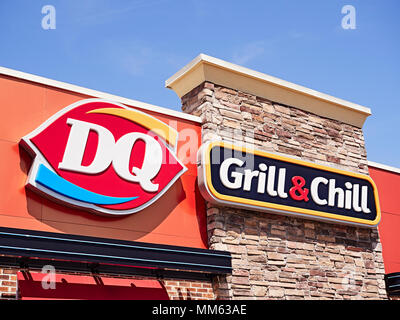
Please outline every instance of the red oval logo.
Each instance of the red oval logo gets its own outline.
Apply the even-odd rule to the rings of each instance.
[[[117,103],[96,99],[86,99],[66,107],[53,116],[31,133],[21,139],[22,144],[35,158],[26,185],[54,199],[79,208],[98,213],[117,215],[129,214],[142,210],[158,199],[187,169],[176,156],[176,149],[178,134],[176,130],[159,120],[142,112]]]

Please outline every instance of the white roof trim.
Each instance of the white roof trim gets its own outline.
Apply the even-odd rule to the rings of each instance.
[[[384,170],[400,174],[400,168],[398,168],[382,164],[371,161],[368,161],[368,166]]]
[[[146,110],[191,121],[198,123],[202,122],[200,117],[154,105],[118,96],[95,90],[90,89],[67,83],[58,81],[35,75],[15,70],[0,66],[0,74],[41,84],[61,89],[94,97],[113,101]]]
[[[185,91],[179,92],[175,90],[183,78],[187,77],[192,72],[202,65],[210,65],[216,67],[221,70],[225,70],[235,74],[239,74],[243,77],[256,80],[262,83],[272,85],[293,93],[321,101],[349,110],[349,111],[360,115],[364,119],[372,114],[370,108],[316,91],[278,78],[231,63],[220,59],[203,54],[200,54],[194,59],[168,79],[165,82],[165,86],[176,91],[179,96],[183,96],[186,92]],[[209,75],[203,75],[204,79],[212,82],[213,79],[206,79]]]
[[[256,71],[210,56],[203,54],[199,54],[199,55],[176,73],[165,81],[165,86],[168,87],[174,82],[202,61],[211,64],[243,74],[253,78],[256,78],[295,91],[340,105],[370,115],[371,113],[371,109],[367,107],[363,106],[338,98],[296,84],[271,76],[267,74]]]

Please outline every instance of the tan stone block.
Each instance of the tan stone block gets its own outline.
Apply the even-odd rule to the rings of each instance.
[[[325,271],[324,271],[320,269],[311,269],[310,272],[310,276],[324,276],[326,275]]]
[[[328,277],[328,282],[331,283],[342,284],[346,284],[348,283],[348,279],[347,278],[335,277]]]
[[[238,245],[240,242],[240,238],[223,238],[222,241],[223,243],[230,244],[234,244]]]
[[[268,265],[281,266],[287,265],[286,264],[286,262],[281,260],[268,260]]]
[[[343,130],[342,126],[335,122],[330,120],[326,120],[323,124],[324,126],[335,130],[340,132],[341,131]]]
[[[290,115],[290,109],[287,107],[275,104],[274,105],[275,111],[278,113],[289,115]]]
[[[285,289],[285,295],[288,296],[303,296],[305,295],[304,290],[292,289]]]
[[[288,147],[280,145],[278,145],[278,151],[285,154],[294,155],[300,157],[301,157],[302,151],[298,149],[293,146]]]
[[[282,118],[281,122],[284,124],[295,127],[299,125],[300,125],[298,121],[293,119],[294,118]]]
[[[232,276],[232,282],[233,284],[248,285],[249,283],[249,278],[245,276]]]
[[[307,133],[311,132],[314,128],[308,124],[307,125],[307,121],[306,123],[302,123],[300,126],[300,128],[297,128],[297,130],[302,132]]]
[[[298,270],[299,269],[305,269],[309,267],[309,265],[308,264],[300,263],[287,263],[287,267],[292,267]]]
[[[286,282],[279,281],[277,282],[270,282],[267,284],[271,287],[288,288],[292,289],[296,288],[296,283]]]
[[[306,250],[314,250],[315,245],[311,243],[304,243],[303,245],[303,249]]]
[[[267,254],[268,260],[284,260],[284,255],[276,252],[268,252]]]
[[[239,254],[246,253],[246,248],[243,246],[237,245],[233,245],[227,244],[229,245],[225,245],[227,246],[227,250],[231,252],[232,253],[237,253]]]
[[[210,246],[211,249],[216,250],[227,251],[228,249],[227,245],[226,244],[218,243],[214,243],[216,244],[212,244],[212,246]]]
[[[239,93],[236,90],[224,87],[218,87],[217,91],[223,93],[231,95],[236,95]]]
[[[213,228],[212,233],[214,236],[223,237],[226,235],[226,231],[221,229],[214,229]]]
[[[313,252],[306,255],[301,255],[301,259],[304,260],[305,263],[312,263],[312,261],[316,261],[317,260],[317,256],[314,255],[314,252]]]
[[[215,90],[214,93],[214,97],[219,100],[228,100],[229,96],[229,95],[219,90]]]
[[[274,127],[279,118],[279,115],[267,112],[263,112],[263,119],[265,123],[274,124]]]
[[[255,286],[252,288],[253,294],[257,297],[263,297],[265,296],[267,291],[267,287],[263,286]]]
[[[225,119],[223,119],[222,124],[223,126],[236,129],[240,129],[241,128],[240,123],[241,122]]]
[[[310,125],[314,126],[315,124],[319,124],[321,125],[324,121],[321,117],[313,115],[314,114],[309,114],[308,118],[309,124]]]
[[[223,109],[227,109],[227,110],[240,112],[240,106],[238,103],[222,100],[220,100],[216,102],[215,101],[214,105],[221,110]]]
[[[247,254],[250,255],[263,255],[264,253],[263,251],[259,250],[247,250]]]
[[[242,121],[243,119],[243,117],[241,113],[239,112],[229,111],[231,110],[220,109],[220,114],[224,117],[226,117]]]
[[[243,119],[244,120],[252,121],[252,114],[248,112],[244,111],[242,111],[242,114],[241,112]]]
[[[288,240],[286,243],[287,247],[290,249],[294,249],[298,248],[299,245],[298,242]]]
[[[301,146],[300,142],[299,142],[295,140],[291,139],[287,141],[289,142],[288,143],[291,145],[297,146]]]
[[[199,96],[197,96],[199,100],[203,98],[205,96],[211,96],[209,97],[213,96],[214,92],[214,91],[208,88],[204,88],[198,95]]]
[[[281,288],[269,288],[268,292],[268,296],[271,297],[280,298],[284,297],[285,293],[285,290]]]
[[[243,103],[240,106],[240,111],[243,111],[248,112],[252,114],[258,115],[262,113],[263,109],[259,106],[253,104]]]
[[[261,103],[263,110],[263,111],[273,114],[275,113],[275,109],[273,105],[268,103]]]
[[[247,237],[257,237],[255,236],[247,236],[245,237],[249,239],[243,239],[245,238],[240,239],[239,244],[242,245],[247,245],[251,244],[254,245],[258,245],[259,241],[258,243],[258,236],[257,239],[251,239]]]
[[[297,255],[290,255],[286,257],[286,262],[291,263],[296,263],[302,261]]]
[[[268,281],[278,281],[279,277],[278,275],[278,271],[274,271],[270,272],[266,272],[265,276],[264,277],[265,280]]]
[[[262,255],[255,255],[253,256],[248,256],[248,258],[247,258],[249,262],[255,262],[266,263],[266,258]]]

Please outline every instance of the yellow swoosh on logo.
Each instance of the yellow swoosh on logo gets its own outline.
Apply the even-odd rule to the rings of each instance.
[[[150,130],[162,138],[170,145],[174,148],[176,146],[178,133],[175,129],[169,126],[157,119],[153,117],[132,109],[130,110],[119,108],[102,108],[89,111],[86,113],[96,113],[107,114],[117,116],[129,120],[133,122],[141,125],[146,128]]]

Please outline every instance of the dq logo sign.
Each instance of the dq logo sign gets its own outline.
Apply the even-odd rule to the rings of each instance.
[[[144,113],[122,105],[97,99],[88,99],[73,104],[60,111],[27,136],[23,137],[21,143],[35,158],[29,174],[27,185],[37,191],[68,204],[91,211],[99,213],[118,215],[130,214],[143,209],[155,201],[186,171],[186,167],[176,158],[176,151],[178,136],[177,131],[159,120]]]
[[[380,211],[376,186],[369,176],[344,171],[291,158],[260,151],[251,150],[220,142],[213,142],[202,146],[199,151],[200,163],[198,172],[200,189],[204,197],[209,201],[221,204],[292,215],[308,218],[372,227],[377,225],[380,220]]]

